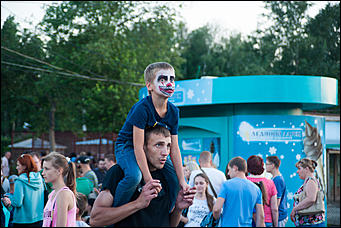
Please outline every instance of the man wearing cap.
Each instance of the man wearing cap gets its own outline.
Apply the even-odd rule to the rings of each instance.
[[[118,207],[113,206],[116,188],[118,184],[123,177],[124,173],[120,166],[117,164],[110,168],[103,183],[102,190],[95,202],[90,215],[90,222],[91,226],[108,226],[114,224],[115,227],[137,227],[142,225],[148,227],[163,226],[167,227],[172,226],[178,226],[182,210],[189,207],[193,202],[194,196],[196,192],[195,187],[186,192],[182,189],[178,192],[175,206],[171,207],[169,199],[169,189],[165,179],[164,174],[161,170],[164,167],[166,159],[170,152],[171,140],[171,135],[168,129],[158,125],[145,130],[145,143],[144,148],[146,155],[148,166],[153,179],[144,184],[143,178],[135,190],[134,194],[128,203]]]
[[[80,156],[77,160],[77,164],[79,164],[82,172],[83,176],[84,177],[90,180],[90,181],[93,185],[93,191],[87,195],[88,199],[89,208],[87,208],[87,211],[91,211],[91,207],[93,206],[94,202],[97,197],[99,193],[98,186],[98,179],[94,171],[91,169],[90,164],[90,157],[86,156]]]
[[[93,184],[93,185],[97,190],[98,186],[98,179],[95,173],[91,168],[89,162],[90,164],[90,158],[86,156],[82,156],[77,159],[77,164],[79,164],[82,172],[83,176],[89,179]]]

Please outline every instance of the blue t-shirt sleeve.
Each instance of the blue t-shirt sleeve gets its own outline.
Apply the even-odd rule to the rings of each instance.
[[[218,196],[219,197],[226,199],[227,191],[227,186],[226,182],[223,182],[222,185],[220,192]]]
[[[257,192],[257,197],[256,204],[263,204],[262,199],[262,193],[260,189],[258,187]]]
[[[144,130],[147,124],[148,118],[147,110],[145,106],[141,104],[139,104],[132,108],[131,113],[127,116],[127,120],[126,121],[132,125],[137,127]]]
[[[281,198],[283,193],[284,185],[282,184],[284,184],[281,180],[280,178],[274,178],[273,181],[276,187],[277,191],[277,198]]]

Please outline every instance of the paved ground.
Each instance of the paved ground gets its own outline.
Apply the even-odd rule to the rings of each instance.
[[[336,202],[338,203],[328,204],[327,205],[327,224],[328,226],[339,227],[340,225],[340,202]]]

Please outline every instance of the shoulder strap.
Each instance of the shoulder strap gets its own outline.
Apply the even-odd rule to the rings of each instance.
[[[211,182],[208,176],[202,168],[200,166],[201,171],[208,177],[209,183],[210,186],[215,197],[216,198],[217,198],[217,194],[212,184],[211,183]]]
[[[68,190],[68,188],[66,187],[61,188],[60,191],[59,189],[57,193],[56,191],[56,194],[53,200],[53,205],[52,210],[54,210],[56,204],[56,200],[59,193],[63,190]]]

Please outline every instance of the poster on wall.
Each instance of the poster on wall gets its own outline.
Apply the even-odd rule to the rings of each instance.
[[[326,182],[326,172],[325,128],[324,118],[311,116],[300,116],[244,115],[238,115],[233,117],[233,157],[240,156],[246,160],[252,155],[257,155],[263,158],[265,165],[265,160],[267,156],[277,156],[281,160],[280,171],[286,182],[288,203],[287,202],[289,216],[293,206],[293,195],[304,182],[299,178],[295,164],[301,159],[307,157],[317,161],[318,165],[316,171],[321,180],[325,190]],[[271,174],[264,173],[264,176],[271,178]],[[290,220],[287,226],[294,225]]]
[[[212,161],[214,165],[218,168],[220,163],[220,138],[218,137],[204,137],[200,138],[184,138],[180,140],[180,142],[179,146],[181,151],[183,163],[185,164],[193,160],[197,162],[199,165],[199,161],[200,153],[203,151],[210,151],[212,155]]]

